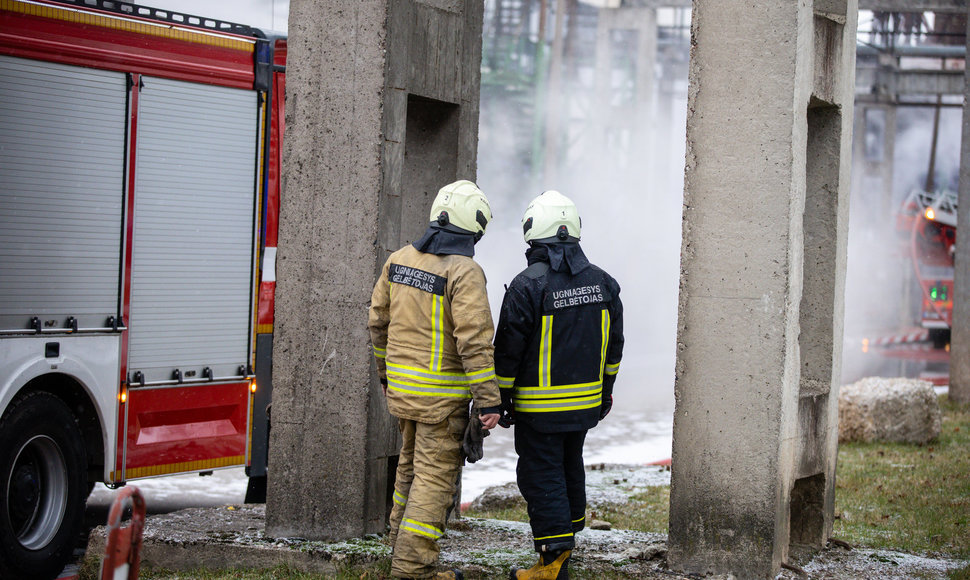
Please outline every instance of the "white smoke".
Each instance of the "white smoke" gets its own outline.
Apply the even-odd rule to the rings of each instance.
[[[647,102],[651,113],[618,129],[598,124],[595,114],[576,110],[583,102],[576,94],[589,89],[589,75],[579,74],[572,78],[565,74],[558,107],[571,115],[573,131],[565,137],[569,147],[553,178],[532,179],[531,128],[516,125],[515,119],[523,119],[518,102],[483,87],[481,104],[478,183],[489,197],[495,218],[475,255],[487,274],[490,303],[497,322],[505,285],[526,266],[520,219],[530,200],[546,189],[556,189],[576,202],[582,218],[582,246],[589,259],[616,278],[622,290],[626,344],[615,396],[633,409],[672,409],[681,232],[686,113],[686,94],[680,94],[670,99],[655,89]],[[574,52],[592,54],[594,46],[574,46]]]
[[[909,236],[896,230],[896,214],[911,190],[924,189],[929,168],[934,118],[934,106],[899,106],[896,111],[896,135],[893,146],[891,191],[882,191],[878,180],[857,179],[851,195],[845,304],[845,322],[842,383],[853,382],[865,376],[916,376],[929,366],[921,361],[908,361],[883,356],[870,344],[869,353],[863,352],[863,340],[901,334],[919,328],[919,288],[909,275],[913,268],[909,255]],[[962,110],[957,107],[943,107],[940,112],[939,133],[937,137],[934,181],[937,189],[957,190],[960,160]],[[864,158],[853,158],[853,171],[863,172]],[[857,107],[856,114],[864,115],[863,107]],[[866,139],[864,132],[854,139]]]

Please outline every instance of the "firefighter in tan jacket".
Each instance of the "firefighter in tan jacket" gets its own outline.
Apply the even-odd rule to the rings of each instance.
[[[475,184],[462,180],[443,187],[433,203],[429,228],[421,239],[391,254],[375,286],[369,312],[369,326],[373,348],[390,413],[398,418],[403,440],[394,488],[389,537],[393,550],[391,575],[406,578],[463,578],[459,570],[434,573],[439,551],[437,541],[444,533],[446,517],[456,495],[460,470],[462,438],[469,420],[469,404],[472,400],[481,412],[482,427],[490,430],[498,421],[501,402],[493,362],[493,325],[486,292],[486,279],[480,266],[472,259],[475,243],[481,238],[492,215],[487,199]]]

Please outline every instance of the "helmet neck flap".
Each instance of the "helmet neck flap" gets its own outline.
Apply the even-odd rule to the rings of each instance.
[[[533,241],[525,254],[529,265],[538,262],[547,262],[552,270],[556,272],[563,272],[573,275],[577,274],[588,268],[590,264],[578,241],[554,242]]]
[[[411,244],[419,251],[436,255],[460,255],[473,257],[475,252],[474,247],[478,236],[469,232],[452,230],[447,226],[440,226],[435,223],[431,223],[422,237]]]

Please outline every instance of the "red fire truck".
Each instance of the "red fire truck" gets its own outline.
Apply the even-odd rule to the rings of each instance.
[[[897,214],[896,227],[901,236],[903,254],[913,268],[911,278],[918,289],[918,297],[912,301],[918,326],[872,340],[870,345],[879,355],[921,364],[920,378],[945,386],[948,382],[949,347],[952,319],[954,274],[958,200],[955,192],[946,190],[930,192],[916,189],[908,195]]]
[[[0,391],[0,577],[51,577],[61,570],[78,540],[86,497],[97,481],[116,487],[138,478],[246,465],[254,494],[265,480],[271,362],[275,260],[286,40],[245,26],[112,0],[0,0]]]

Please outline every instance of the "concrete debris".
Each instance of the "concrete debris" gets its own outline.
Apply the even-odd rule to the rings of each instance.
[[[479,496],[471,502],[470,508],[475,511],[482,512],[502,510],[525,506],[525,501],[520,492],[515,482],[510,482],[500,486],[493,486],[488,488]]]
[[[936,439],[941,432],[942,416],[936,394],[930,383],[915,379],[869,377],[841,388],[839,396],[839,442],[860,441],[867,442],[882,441],[924,444]]]

